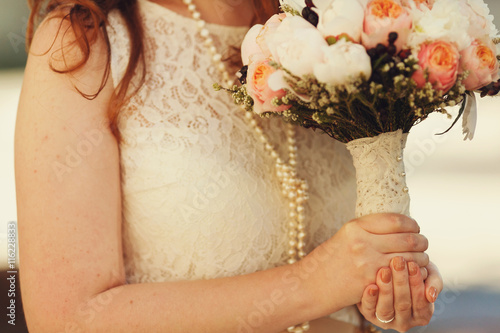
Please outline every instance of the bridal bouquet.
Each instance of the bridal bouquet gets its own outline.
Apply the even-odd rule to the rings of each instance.
[[[481,91],[482,95],[496,95],[500,89],[496,30],[487,5],[480,0],[280,0],[283,13],[272,16],[265,25],[254,25],[246,35],[241,48],[244,67],[239,73],[240,85],[229,89],[236,103],[263,116],[278,115],[287,121],[308,128],[317,129],[346,144],[353,157],[357,175],[358,197],[356,211],[357,216],[378,212],[391,212],[409,214],[409,198],[405,178],[402,154],[409,129],[433,112],[447,113],[445,107],[461,105],[459,116],[463,114],[463,130],[466,138],[473,138],[476,113],[474,91]]]

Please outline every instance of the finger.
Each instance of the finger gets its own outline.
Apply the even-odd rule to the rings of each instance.
[[[413,311],[413,318],[415,322],[419,326],[423,326],[427,325],[430,321],[434,310],[433,304],[429,303],[426,298],[424,280],[419,267],[416,263],[410,262],[408,264],[409,283],[411,292],[412,305]]]
[[[426,266],[428,272],[428,276],[425,281],[426,295],[427,299],[430,303],[434,303],[441,292],[443,288],[443,281],[440,273],[436,266],[431,262]]]
[[[363,316],[368,320],[372,320],[375,318],[375,314],[376,306],[378,299],[379,287],[375,284],[371,284],[365,288],[361,301],[358,305],[358,308]]]
[[[395,317],[393,293],[392,273],[390,267],[385,267],[380,269],[377,275],[377,280],[376,282],[379,289],[379,293],[378,300],[376,307],[376,313],[379,318],[386,321],[393,319]]]
[[[411,321],[412,311],[412,303],[409,282],[407,265],[406,260],[402,257],[394,257],[391,263],[392,274],[393,278],[394,300],[394,307],[396,314],[397,320],[403,323],[407,323]]]
[[[402,253],[384,254],[386,262],[390,262],[391,261],[393,257],[399,256],[404,258],[407,262],[411,261],[416,263],[421,267],[425,267],[429,265],[429,256],[424,252],[425,253],[419,252],[406,252]]]
[[[425,281],[426,280],[428,276],[428,272],[426,268],[427,267],[420,267],[420,271],[422,276],[422,279]]]
[[[384,253],[409,252],[425,252],[428,248],[428,241],[426,237],[420,234],[416,233],[399,233],[397,234],[380,235],[377,240],[377,242],[380,242],[379,247],[380,251]]]
[[[409,217],[404,215],[399,214],[387,213],[380,213],[378,214],[373,214],[364,216],[356,220],[359,225],[365,230],[371,233],[376,234],[410,233],[420,233],[420,228],[416,221]]]

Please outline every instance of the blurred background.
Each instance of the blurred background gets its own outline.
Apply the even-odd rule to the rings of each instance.
[[[430,240],[429,256],[439,266],[445,282],[445,289],[436,302],[436,312],[431,324],[424,328],[416,328],[410,332],[473,333],[500,333],[500,98],[487,98],[478,101],[478,124],[474,140],[463,142],[460,123],[444,136],[435,136],[450,126],[451,120],[442,115],[434,115],[413,129],[409,137],[405,158],[412,201],[412,215],[420,224],[423,232]],[[0,165],[0,272],[0,308],[0,328],[0,332],[26,332],[21,311],[17,308],[16,326],[8,325],[6,317],[1,311],[6,311],[8,286],[6,282],[7,260],[7,222],[16,220],[16,212],[13,155],[13,141],[16,111],[26,58],[24,37],[29,12],[25,0],[1,0],[2,8],[0,12]],[[500,0],[487,0],[493,15],[497,17],[495,24],[500,28]],[[458,110],[449,110],[455,116]]]

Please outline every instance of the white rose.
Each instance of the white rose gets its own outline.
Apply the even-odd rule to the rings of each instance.
[[[324,56],[322,63],[315,64],[314,69],[314,74],[318,81],[336,86],[349,84],[363,76],[367,79],[370,78],[372,71],[370,57],[367,55],[366,50],[362,45],[341,40],[335,44],[324,48],[323,52]]]
[[[302,13],[303,8],[306,7],[305,2],[305,0],[280,0],[280,4],[281,6],[286,5],[288,5],[293,9],[300,13]]]
[[[472,39],[468,33],[470,25],[469,18],[466,14],[467,4],[464,0],[440,0],[434,2],[432,9],[420,11],[413,11],[413,28],[407,44],[413,49],[419,49],[421,44],[428,42],[439,40],[450,42],[455,44],[460,51],[468,47],[471,43]]]
[[[318,1],[318,0],[314,2],[317,8],[315,9],[319,17],[318,30],[320,30],[324,37],[333,36],[338,36],[345,33],[354,41],[359,43],[361,38],[361,34],[363,30],[363,24],[365,7],[357,0],[326,0]]]
[[[272,33],[266,35],[265,40],[268,47],[272,55],[272,59],[283,66],[285,69],[298,76],[302,76],[308,74],[312,74],[313,70],[314,64],[321,61],[323,57],[322,52],[322,47],[328,45],[319,31],[312,25],[300,16],[291,16],[285,18],[277,29]]]

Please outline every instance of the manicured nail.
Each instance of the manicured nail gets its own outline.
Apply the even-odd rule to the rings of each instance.
[[[412,262],[409,262],[408,265],[409,274],[410,276],[414,276],[418,273],[419,267],[416,263]]]
[[[393,265],[395,270],[398,271],[403,271],[405,268],[405,264],[406,262],[404,258],[402,257],[395,257],[393,260]]]
[[[373,297],[377,296],[378,292],[378,288],[373,287],[375,288],[370,288],[369,291],[369,295]]]
[[[381,278],[383,283],[390,283],[392,278],[391,270],[388,268],[384,268],[383,270],[382,268]]]
[[[433,304],[436,301],[437,297],[437,289],[435,287],[431,287],[429,291],[429,294],[431,298]]]

